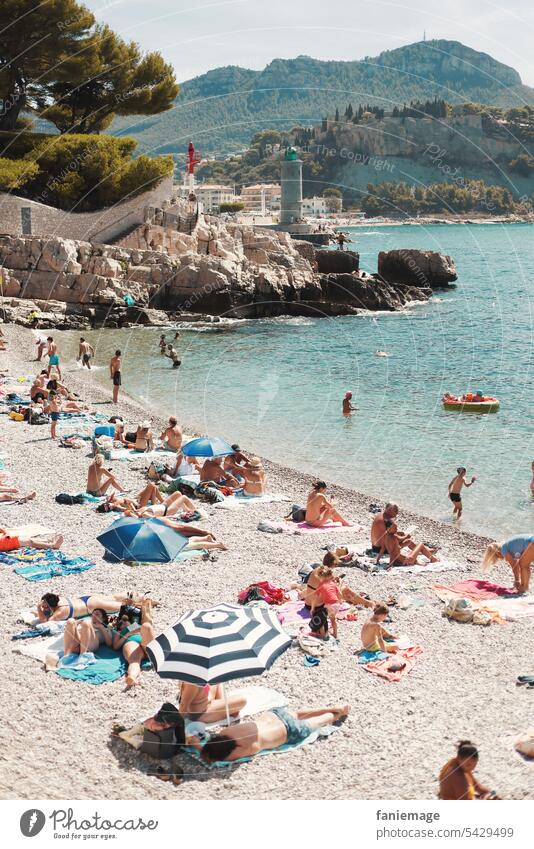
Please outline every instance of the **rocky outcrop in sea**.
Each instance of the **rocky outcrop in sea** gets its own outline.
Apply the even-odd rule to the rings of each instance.
[[[368,310],[397,310],[414,300],[426,300],[445,277],[456,279],[452,260],[437,253],[425,264],[421,279],[414,277],[414,267],[426,257],[425,252],[405,251],[379,255],[379,275],[370,276],[360,272],[357,252],[315,250],[311,244],[294,240],[285,232],[214,222],[200,222],[191,235],[149,222],[123,238],[119,244],[105,245],[56,237],[49,238],[0,236],[0,263],[2,278],[2,304],[4,320],[26,323],[31,312],[38,311],[40,327],[125,326],[138,323],[157,325],[194,316],[223,316],[237,318],[258,318],[281,315],[343,315]],[[402,253],[403,261],[396,257],[388,263],[388,255]]]

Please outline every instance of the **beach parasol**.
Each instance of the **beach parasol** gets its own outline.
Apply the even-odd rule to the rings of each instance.
[[[184,445],[181,449],[183,455],[187,457],[217,457],[226,456],[234,453],[233,449],[226,441],[219,437],[203,437],[191,440]]]
[[[161,677],[175,679],[199,685],[222,683],[231,680],[259,675],[271,667],[274,662],[291,644],[291,639],[284,631],[275,613],[268,608],[252,607],[223,603],[210,608],[188,611],[149,644],[146,650],[154,668]],[[228,708],[226,704],[228,724],[229,720]]]
[[[118,560],[157,563],[164,563],[171,562],[190,540],[156,518],[142,518],[122,516],[111,524],[97,539],[104,546],[107,554]]]

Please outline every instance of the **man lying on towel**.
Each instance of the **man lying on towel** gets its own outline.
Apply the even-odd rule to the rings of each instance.
[[[64,540],[61,534],[50,534],[36,535],[36,537],[11,534],[8,534],[5,530],[0,528],[0,552],[7,552],[22,548],[49,549],[59,549]]]
[[[249,721],[228,727],[222,734],[211,735],[203,746],[197,737],[188,738],[188,743],[200,751],[202,759],[209,763],[224,761],[233,761],[246,757],[251,757],[264,750],[276,749],[287,744],[291,746],[300,744],[319,727],[331,724],[347,716],[350,709],[348,705],[291,712],[284,708],[275,708],[258,716],[254,721]]]

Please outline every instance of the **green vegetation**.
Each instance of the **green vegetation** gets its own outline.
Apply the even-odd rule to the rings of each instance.
[[[38,173],[38,167],[35,163],[20,161],[15,161],[5,158],[0,158],[0,191],[10,191],[21,187]]]
[[[19,164],[29,168],[29,178],[25,180],[20,193],[39,202],[77,211],[90,211],[109,206],[151,188],[165,176],[172,174],[174,162],[170,156],[152,159],[143,155],[133,161],[131,155],[135,147],[135,141],[131,139],[119,139],[107,136],[70,135],[50,136],[31,150]]]
[[[221,203],[219,209],[220,213],[236,213],[244,209],[244,203],[235,201],[237,202],[231,202]]]
[[[184,139],[191,137],[202,153],[215,152],[226,154],[244,149],[252,133],[273,125],[275,115],[274,131],[287,132],[296,124],[303,125],[315,123],[320,115],[334,115],[337,107],[341,117],[347,106],[347,92],[366,92],[365,99],[373,100],[377,108],[389,112],[412,100],[422,103],[445,99],[455,105],[470,101],[506,107],[521,107],[526,103],[534,104],[534,90],[522,84],[517,72],[485,55],[454,41],[436,40],[408,45],[375,57],[351,62],[321,61],[303,55],[291,60],[276,59],[259,72],[232,66],[219,68],[182,84],[178,109],[163,114],[156,120],[140,120],[134,127],[117,119],[111,131],[133,134],[139,139],[139,149],[180,154],[185,150]],[[352,94],[352,113],[358,112],[360,103]]]
[[[40,4],[34,0],[2,0],[2,18],[5,23],[0,32],[0,130],[14,130],[21,111],[29,111],[50,121],[63,133],[97,133],[108,127],[115,115],[125,116],[135,114],[153,115],[171,107],[178,92],[172,67],[163,61],[159,52],[142,55],[137,44],[124,42],[109,27],[97,25],[91,12],[73,0],[49,0]]]
[[[461,185],[443,182],[424,186],[413,187],[404,182],[395,183],[367,184],[367,195],[361,199],[361,208],[368,216],[387,215],[409,215],[441,213],[464,214],[474,212],[480,212],[488,215],[499,214],[508,214],[516,211],[518,205],[510,191],[500,186],[490,186],[479,180],[464,180]]]

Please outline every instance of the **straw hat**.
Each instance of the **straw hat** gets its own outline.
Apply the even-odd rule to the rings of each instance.
[[[253,468],[261,468],[262,464],[261,459],[257,457],[251,457],[249,461],[249,465]]]

